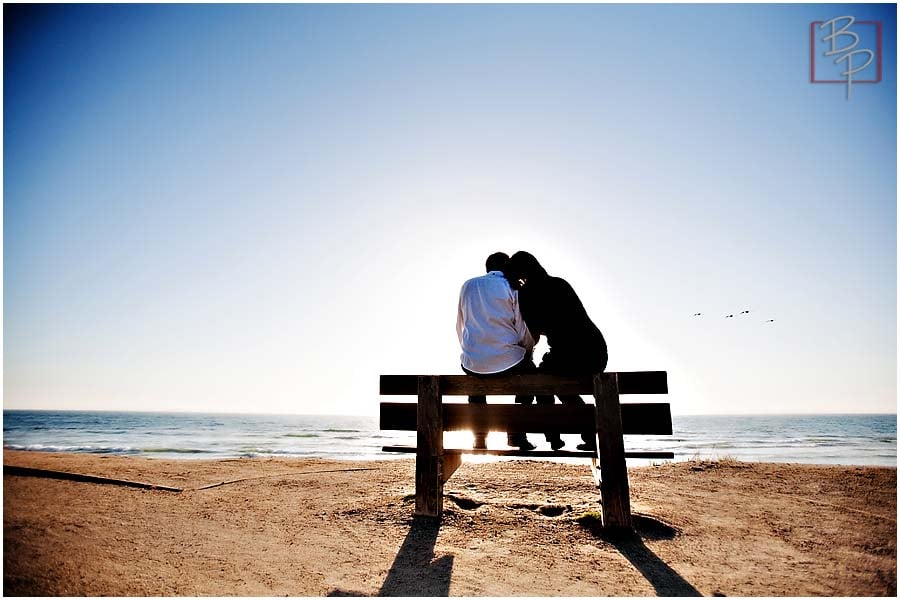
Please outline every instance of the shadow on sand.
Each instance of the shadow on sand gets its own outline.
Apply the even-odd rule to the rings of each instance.
[[[434,560],[434,549],[440,526],[439,520],[420,517],[414,517],[409,531],[396,557],[378,594],[380,596],[448,596],[454,557],[447,555]]]
[[[414,517],[407,535],[377,595],[392,597],[448,596],[454,559],[453,555],[446,555],[435,560],[434,550],[440,527],[438,520],[421,517]],[[681,597],[702,597],[701,593],[662,560],[645,545],[642,538],[657,540],[671,539],[677,535],[677,530],[651,517],[633,514],[635,532],[610,534],[594,529],[596,535],[612,545],[642,574],[653,587],[658,596]],[[332,597],[363,595],[357,592],[335,589],[328,595]]]
[[[635,532],[616,535],[600,535],[607,541],[613,545],[652,585],[658,596],[701,597],[701,593],[649,549],[644,543],[642,538],[653,539],[673,539],[677,533],[674,528],[651,517],[635,514],[633,516]]]

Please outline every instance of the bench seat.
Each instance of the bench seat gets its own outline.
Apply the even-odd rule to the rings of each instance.
[[[588,451],[571,451],[561,450],[557,451],[547,450],[534,450],[530,451],[506,449],[464,449],[444,448],[444,454],[464,454],[497,456],[551,458],[584,458],[588,459],[597,458],[596,452]],[[674,459],[674,453],[666,451],[625,451],[625,458],[653,459]],[[382,451],[386,452],[409,453],[415,453],[418,449],[414,446],[383,446]]]

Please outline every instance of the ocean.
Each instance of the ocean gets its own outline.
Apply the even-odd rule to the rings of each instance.
[[[415,445],[415,432],[379,431],[377,417],[72,411],[31,411],[3,410],[3,444],[5,449],[96,453],[165,458],[313,457],[355,460],[403,458],[412,455],[381,452],[383,445]],[[745,461],[791,463],[897,466],[897,417],[893,414],[875,415],[768,415],[746,416],[673,416],[673,436],[626,436],[627,450],[668,450],[674,452],[676,461],[699,459],[732,458]],[[445,447],[465,447],[472,443],[469,432],[445,433]],[[504,433],[492,433],[488,439],[489,448],[506,448]],[[529,435],[540,449],[549,449],[539,433]],[[579,442],[578,436],[562,436],[570,450]],[[629,465],[638,466],[648,461],[629,459]],[[568,463],[574,459],[556,459]]]

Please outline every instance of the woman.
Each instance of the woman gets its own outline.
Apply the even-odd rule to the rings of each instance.
[[[510,259],[505,274],[511,286],[519,291],[519,300],[522,317],[535,339],[542,335],[546,336],[549,349],[538,368],[539,372],[558,375],[580,375],[597,373],[605,370],[608,359],[606,342],[601,332],[591,320],[571,285],[562,278],[550,276],[533,255],[519,250]],[[592,427],[591,432],[582,434],[583,443],[576,446],[580,450],[595,450],[595,441]],[[546,433],[545,437],[555,451],[565,445],[558,433]],[[577,395],[559,395],[562,404],[584,404],[583,399]],[[553,404],[553,396],[537,396],[537,404]]]

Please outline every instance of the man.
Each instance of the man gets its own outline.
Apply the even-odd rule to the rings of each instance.
[[[458,310],[457,331],[462,350],[461,365],[464,373],[480,377],[534,372],[536,368],[531,358],[534,342],[520,313],[517,292],[512,289],[504,275],[504,271],[509,258],[504,252],[490,254],[486,262],[486,275],[467,280],[461,288]],[[525,433],[508,432],[507,443],[522,450],[532,450],[536,447],[529,442]],[[474,449],[486,449],[486,432],[474,432]],[[469,403],[486,403],[485,395],[469,396]],[[532,402],[532,396],[516,396],[516,403],[528,404]]]

